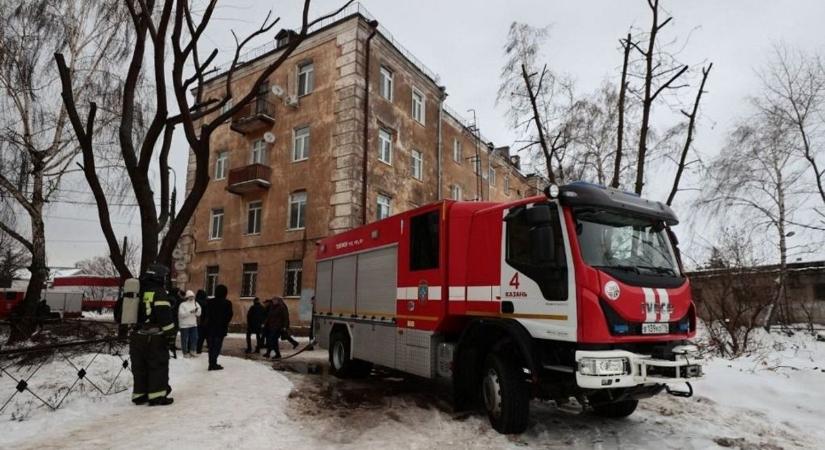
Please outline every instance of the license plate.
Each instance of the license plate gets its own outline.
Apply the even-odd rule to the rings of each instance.
[[[669,323],[642,323],[642,334],[667,334],[669,331]]]

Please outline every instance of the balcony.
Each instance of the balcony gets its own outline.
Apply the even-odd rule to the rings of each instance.
[[[254,133],[271,128],[275,121],[275,112],[274,103],[270,100],[271,94],[259,95],[255,100],[246,105],[231,118],[230,129],[243,135]]]
[[[261,164],[251,164],[246,166],[230,170],[228,176],[228,181],[226,189],[233,194],[242,195],[253,192],[268,190],[271,185],[270,179],[271,175],[271,167]]]

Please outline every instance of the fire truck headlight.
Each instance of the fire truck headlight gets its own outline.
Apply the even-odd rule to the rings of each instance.
[[[578,363],[578,369],[581,374],[586,375],[600,376],[623,375],[628,373],[628,368],[629,364],[626,358],[582,358]]]

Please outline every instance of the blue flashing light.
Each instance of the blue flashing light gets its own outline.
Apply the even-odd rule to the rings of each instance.
[[[628,332],[630,327],[626,324],[614,324],[613,327],[614,332],[619,334],[623,334]]]
[[[689,331],[689,322],[685,321],[686,322],[680,322],[679,325],[679,330],[685,332]]]

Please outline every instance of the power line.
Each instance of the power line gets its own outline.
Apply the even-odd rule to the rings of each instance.
[[[67,220],[84,222],[95,223],[99,223],[98,219],[84,218],[69,217],[61,216],[57,216],[45,215],[44,218],[50,219]],[[112,224],[129,225],[133,225],[136,223],[131,222],[111,221]]]

